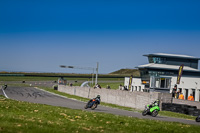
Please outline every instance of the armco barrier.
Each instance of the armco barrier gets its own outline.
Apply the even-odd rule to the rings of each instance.
[[[93,98],[97,96],[97,95],[101,95],[101,101],[103,102],[120,105],[123,106],[130,107],[138,109],[144,109],[144,106],[151,103],[152,102],[161,97],[161,93],[154,92],[150,93],[144,92],[138,92],[136,91],[132,92],[119,90],[105,89],[106,88],[99,89],[95,89],[86,87],[72,86],[73,87],[62,85],[58,85],[58,91],[67,93],[73,95],[75,95],[87,98]]]

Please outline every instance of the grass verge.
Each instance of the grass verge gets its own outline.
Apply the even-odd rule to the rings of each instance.
[[[80,110],[74,110],[62,107],[57,107],[46,105],[17,101],[0,97],[0,132],[10,132],[27,133],[27,132],[31,133],[40,132],[44,133],[55,132],[55,133],[59,132],[82,133],[88,132],[89,133],[105,132],[108,133],[130,133],[135,132],[139,133],[146,132],[153,132],[157,133],[164,132],[169,132],[178,133],[180,132],[185,133],[190,132],[190,133],[194,132],[198,133],[200,129],[200,126],[181,124],[182,123],[167,122],[151,120],[141,119],[135,118],[102,113],[88,112]]]

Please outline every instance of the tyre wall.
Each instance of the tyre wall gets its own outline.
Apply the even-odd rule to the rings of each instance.
[[[200,115],[200,109],[196,109],[198,108],[196,106],[192,106],[184,104],[180,104],[168,103],[162,103],[162,110],[174,112],[178,113],[182,113],[184,114],[196,116]]]

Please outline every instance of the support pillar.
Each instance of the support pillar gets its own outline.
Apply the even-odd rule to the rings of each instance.
[[[193,94],[192,88],[189,88],[188,92],[188,96],[190,96],[190,94]]]
[[[134,86],[134,91],[137,91],[137,86]]]
[[[185,88],[182,88],[182,92],[184,96],[184,99],[188,99],[186,97],[186,92]]]
[[[134,88],[134,86],[132,86],[130,92],[133,92]]]
[[[195,89],[195,101],[199,101],[200,89]]]

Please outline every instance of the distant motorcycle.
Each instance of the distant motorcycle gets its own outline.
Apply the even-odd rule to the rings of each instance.
[[[200,122],[200,115],[196,118],[196,122]]]
[[[160,111],[160,107],[158,105],[154,106],[148,105],[146,106],[145,107],[145,108],[143,112],[142,113],[143,116],[150,115],[154,117],[156,117],[157,116],[159,111]]]
[[[87,109],[87,108],[91,108],[93,111],[96,107],[97,109],[98,104],[100,104],[100,103],[99,99],[95,98],[93,99],[92,99],[86,104],[84,108]]]

